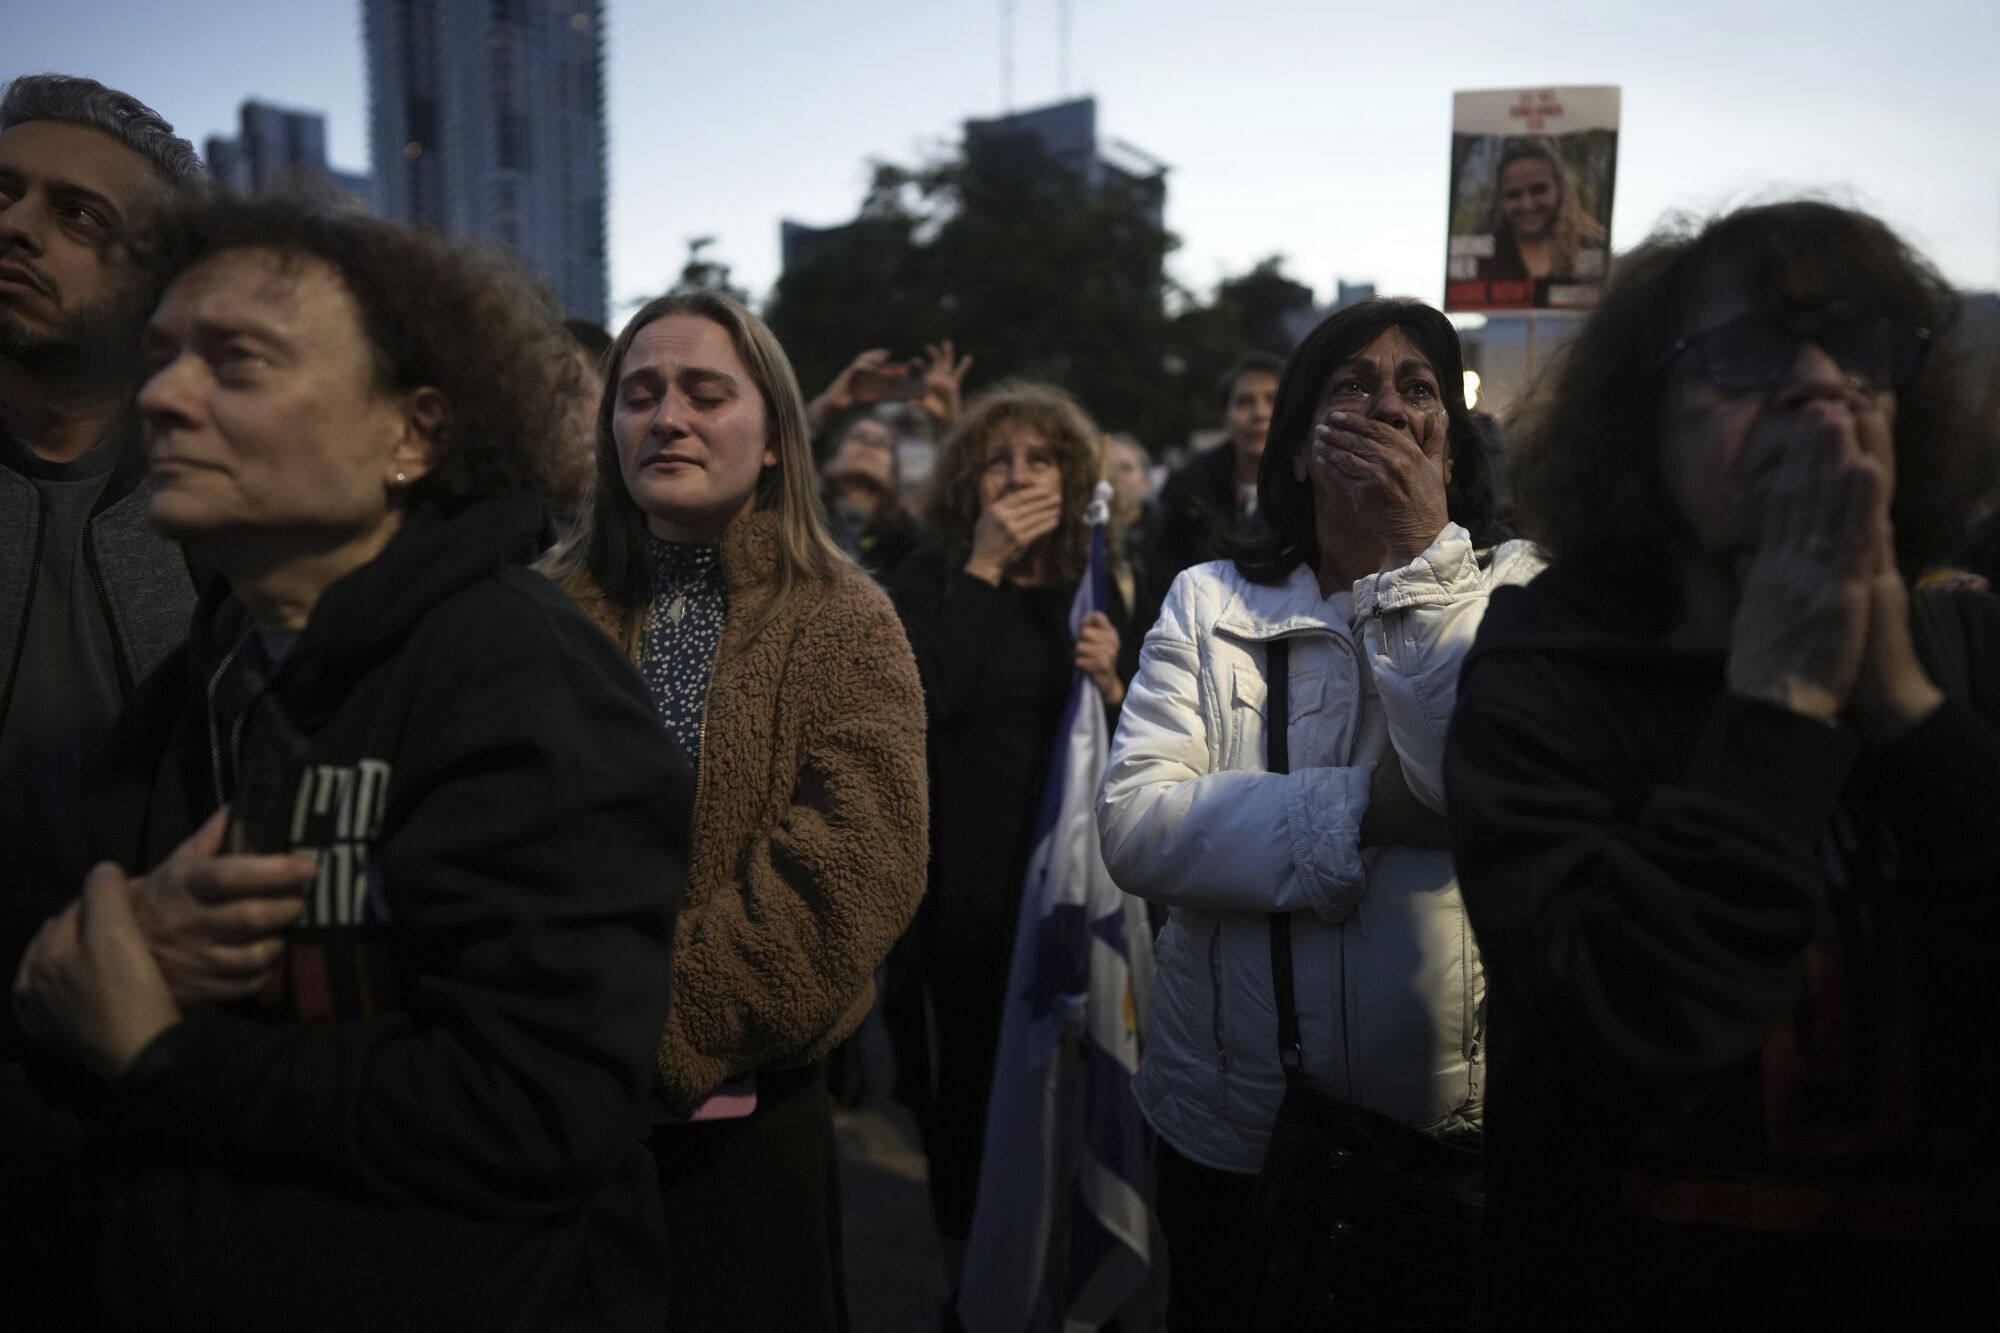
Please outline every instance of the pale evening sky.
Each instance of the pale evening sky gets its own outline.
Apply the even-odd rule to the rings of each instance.
[[[1613,243],[1631,245],[1670,209],[1705,209],[1809,189],[1880,212],[1963,287],[2000,287],[2000,5],[1988,0],[1678,0],[1544,0],[1532,5],[1324,0],[1072,0],[1069,91],[1098,97],[1100,129],[1169,163],[1168,224],[1184,241],[1171,268],[1197,290],[1274,252],[1324,297],[1338,276],[1437,301],[1442,290],[1451,94],[1456,89],[1598,83],[1623,85],[1623,115]],[[851,217],[874,157],[904,161],[956,135],[962,119],[1001,111],[1000,1],[611,0],[607,10],[613,311],[672,282],[690,236],[711,234],[739,280],[761,296],[777,276],[779,218],[827,225]],[[358,1],[100,0],[80,5],[9,5],[0,77],[49,70],[87,74],[141,96],[193,141],[234,128],[236,105],[247,96],[325,111],[335,165],[366,169],[366,92]],[[1059,75],[1056,0],[1015,0],[1013,104],[1018,109],[1056,100]]]

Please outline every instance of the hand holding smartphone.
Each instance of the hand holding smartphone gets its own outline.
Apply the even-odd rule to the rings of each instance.
[[[855,401],[861,405],[889,401],[906,401],[922,397],[925,391],[926,364],[920,357],[905,361],[889,362],[876,368],[855,371],[851,383],[851,392]]]

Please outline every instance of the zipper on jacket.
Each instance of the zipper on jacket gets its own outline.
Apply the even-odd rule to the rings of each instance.
[[[1372,668],[1351,633],[1336,636],[1348,649],[1354,661],[1357,676],[1354,689],[1348,692],[1348,717],[1346,729],[1348,753],[1344,756],[1347,766],[1353,765],[1353,748],[1358,738],[1362,676],[1366,675],[1372,685]]]
[[[207,730],[210,745],[211,777],[218,808],[227,803],[228,798],[223,789],[221,774],[221,743],[216,724],[214,697],[222,679],[255,630],[245,632],[225,656],[209,679],[205,692]],[[243,718],[239,718],[232,729],[231,746],[232,760],[238,759]]]
[[[91,523],[87,519],[82,533],[81,544],[84,561],[92,582],[113,649],[114,664],[122,694],[129,699],[133,690],[135,681],[104,581],[91,532]]]
[[[43,555],[48,505],[39,488],[34,488],[37,499],[36,531],[28,576],[27,591],[8,675],[5,693],[0,698],[0,731],[4,729],[25,651],[25,647]]]
[[[698,754],[695,761],[696,779],[690,825],[689,866],[691,884],[693,879],[692,870],[696,852],[693,835],[694,829],[699,827],[702,794],[705,786],[706,760],[706,710],[709,692],[705,685],[702,703],[702,721],[698,724],[697,739]],[[714,672],[711,665],[711,679]]]

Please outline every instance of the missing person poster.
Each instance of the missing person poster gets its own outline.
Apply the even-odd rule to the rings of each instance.
[[[1459,312],[1586,308],[1595,304],[1608,268],[1620,98],[1616,85],[1543,89],[1459,92],[1455,94],[1445,310]]]

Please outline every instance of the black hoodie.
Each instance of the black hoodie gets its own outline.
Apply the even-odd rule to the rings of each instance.
[[[271,666],[238,601],[212,582],[197,609],[191,639],[144,682],[87,772],[87,809],[94,852],[140,870],[158,862],[237,788],[236,773],[286,776],[260,803],[277,848],[317,854],[322,869],[270,1000],[192,1013],[152,1045],[91,1123],[99,1289],[116,1328],[291,1329],[657,1329],[665,1318],[665,1239],[651,1163],[636,1133],[665,1008],[672,920],[684,883],[691,777],[624,655],[551,584],[527,568],[542,517],[533,497],[507,496],[445,510],[420,505],[379,558],[327,588],[291,649]]]
[[[1937,681],[1951,677],[1940,656],[1970,657],[1972,685],[1895,743],[1870,753],[1853,733],[1726,693],[1723,654],[1665,647],[1603,586],[1556,567],[1527,587],[1497,590],[1464,669],[1445,772],[1462,888],[1491,983],[1487,1130],[1489,1181],[1485,1328],[1736,1326],[1761,1311],[1797,1327],[1817,1308],[1845,1322],[1885,1299],[1925,1327],[1924,1304],[1979,1271],[1961,1263],[1972,1228],[1993,1226],[1993,1015],[1987,984],[2000,896],[2000,601],[1970,593],[1937,604],[1964,627],[1953,650],[1917,616],[1919,651]]]

